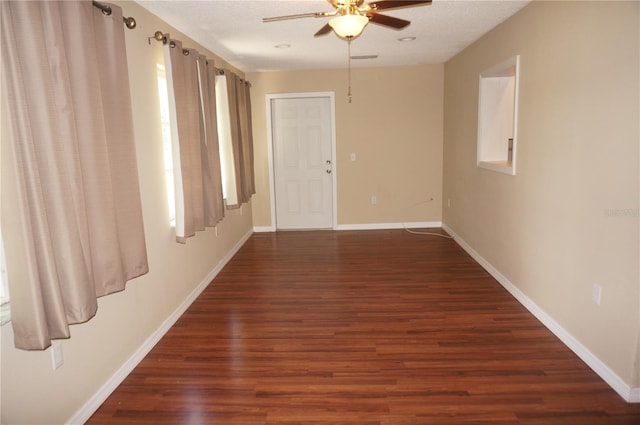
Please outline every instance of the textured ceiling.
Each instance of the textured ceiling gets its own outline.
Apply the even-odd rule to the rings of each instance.
[[[266,23],[262,23],[262,18],[266,17],[333,10],[332,5],[325,0],[198,0],[137,0],[139,4],[244,72],[304,69],[343,68],[347,67],[348,43],[332,33],[314,39],[313,34],[328,22],[328,18],[307,18]],[[525,6],[529,1],[503,0],[496,1],[474,0],[434,0],[432,5],[385,11],[385,14],[412,21],[411,25],[402,30],[389,29],[370,23],[359,37],[352,41],[351,56],[379,55],[377,59],[353,60],[352,67],[372,67],[444,62]],[[416,37],[415,41],[399,42],[400,37]],[[290,48],[274,48],[287,43]]]

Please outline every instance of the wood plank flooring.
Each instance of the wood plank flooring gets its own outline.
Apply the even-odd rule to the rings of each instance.
[[[579,425],[640,424],[640,404],[627,404],[474,261],[452,239],[411,234],[402,230],[350,231],[283,232],[253,235],[185,314],[92,417],[88,424],[161,424],[282,425],[305,424],[331,425],[546,424]]]

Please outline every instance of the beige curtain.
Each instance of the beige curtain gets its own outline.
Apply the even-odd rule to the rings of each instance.
[[[241,78],[236,76],[235,79],[238,114],[238,120],[239,140],[238,153],[240,189],[239,199],[241,203],[246,203],[250,198],[250,194],[249,181],[247,177],[249,170],[249,164],[247,164],[248,154],[248,122],[246,106],[246,86]]]
[[[207,226],[213,226],[224,217],[224,206],[222,188],[217,121],[217,115],[215,85],[216,72],[214,62],[201,55],[198,60],[201,97],[201,146],[204,175],[206,176],[204,183],[205,215]]]
[[[253,164],[253,143],[251,123],[250,85],[245,81],[239,78],[235,78],[236,83],[238,114],[238,121],[240,138],[239,159],[240,164],[241,198],[242,203],[248,202],[255,191]]]
[[[254,156],[254,148],[252,130],[252,119],[251,98],[250,94],[251,84],[247,81],[245,81],[245,94],[247,122],[247,145],[248,159],[246,159],[248,170],[247,176],[248,184],[248,190],[249,196],[256,194],[255,185]]]
[[[167,33],[165,47],[165,62],[172,120],[172,148],[174,160],[174,173],[176,196],[176,241],[183,243],[197,231],[204,230],[206,226],[213,226],[224,217],[221,185],[215,100],[215,73],[212,65],[207,65],[206,57],[199,55],[195,49],[183,49],[181,42],[177,40],[171,40]]]
[[[230,202],[231,197],[227,196],[227,206],[231,208],[238,208],[242,203],[247,202],[243,195],[242,147],[238,100],[238,85],[239,77],[234,73],[226,71],[225,73],[227,89],[229,112],[231,144],[233,160],[234,176],[235,180],[234,184],[236,191],[235,198],[237,202]]]
[[[236,185],[236,171],[234,161],[234,151],[232,139],[232,131],[231,110],[229,102],[230,98],[228,91],[228,76],[224,73],[216,76],[216,91],[217,119],[219,140],[221,169],[223,192],[226,205],[231,207],[238,206],[238,189]]]
[[[5,111],[10,137],[3,141],[3,156],[8,150],[12,157],[10,169],[3,167],[2,215],[4,228],[8,221],[12,227],[11,237],[5,234],[12,316],[16,347],[26,349],[45,349],[53,339],[70,337],[69,325],[86,321],[97,312],[97,297],[124,289],[126,281],[148,272],[138,179],[121,8],[113,6],[111,16],[105,16],[89,2],[5,2],[1,4],[2,93],[9,110]],[[15,190],[4,190],[5,181],[16,182]]]
[[[196,231],[204,230],[204,202],[202,196],[197,196],[203,192],[202,167],[200,152],[199,90],[198,85],[197,52],[183,49],[180,41],[173,40],[165,44],[165,62],[170,103],[170,112],[172,120],[172,149],[174,161],[174,173],[176,197],[176,240],[181,243],[185,243],[187,238],[195,235]]]
[[[242,204],[248,202],[255,191],[253,148],[250,96],[250,85],[234,73],[225,70],[225,75],[219,78],[224,80],[227,94],[226,103],[228,107],[228,130],[224,131],[229,153],[232,157],[228,163],[228,173],[227,180],[234,179],[228,184],[227,195],[227,205],[231,208],[238,207]]]

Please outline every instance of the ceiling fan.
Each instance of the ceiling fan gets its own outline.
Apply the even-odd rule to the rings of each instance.
[[[369,22],[396,29],[402,29],[409,25],[410,21],[378,13],[379,11],[432,4],[432,0],[382,0],[365,3],[364,0],[327,0],[336,9],[328,12],[320,12],[289,15],[267,18],[263,18],[263,22],[271,22],[283,20],[313,17],[317,18],[326,17],[334,17],[315,34],[314,37],[324,35],[334,30],[338,36],[349,40],[358,36]]]

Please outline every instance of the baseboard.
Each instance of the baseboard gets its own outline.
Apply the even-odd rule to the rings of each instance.
[[[370,230],[393,229],[416,228],[439,228],[442,226],[442,222],[419,222],[397,223],[376,223],[354,224],[339,224],[334,227],[335,230]]]
[[[384,229],[425,228],[437,228],[441,227],[442,223],[438,221],[439,222],[420,222],[398,223],[376,223],[354,224],[339,224],[334,226],[333,230],[379,230]],[[277,229],[273,226],[257,226],[253,229],[255,233],[267,232],[275,232]]]
[[[69,419],[68,424],[84,424],[111,394],[124,380],[160,340],[177,321],[188,308],[207,287],[222,269],[231,259],[243,245],[252,234],[254,230],[249,230],[206,276],[202,280],[183,302],[178,307],[160,326],[154,333],[150,335],[136,351],[74,415]]]
[[[455,241],[527,309],[531,313],[539,320],[596,373],[627,402],[640,402],[640,388],[633,388],[625,382],[612,370],[585,346],[521,291],[459,236],[447,225],[443,223],[442,228],[453,237]]]
[[[276,230],[277,229],[273,226],[255,226],[252,230],[256,233],[275,232]]]

